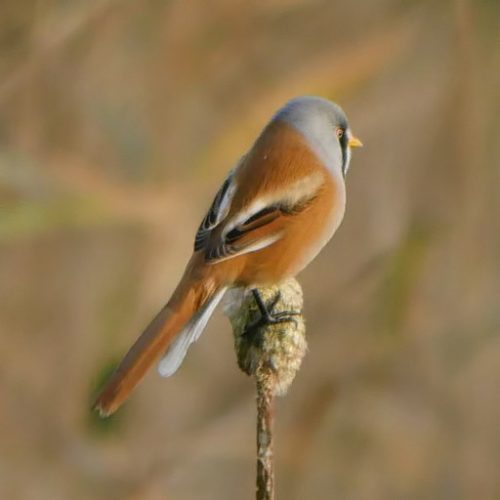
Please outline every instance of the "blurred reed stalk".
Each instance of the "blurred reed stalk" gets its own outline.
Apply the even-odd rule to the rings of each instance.
[[[241,370],[256,379],[257,432],[257,463],[256,496],[257,500],[271,500],[275,498],[274,462],[273,447],[274,403],[276,395],[285,395],[299,368],[307,348],[305,337],[305,321],[302,315],[303,299],[301,287],[294,278],[277,285],[258,289],[259,294],[267,310],[275,317],[285,317],[286,321],[270,324],[257,324],[262,315],[252,293],[235,291],[230,297],[226,312],[232,324],[238,363]]]

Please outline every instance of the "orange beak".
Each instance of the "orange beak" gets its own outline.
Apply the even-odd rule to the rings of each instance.
[[[355,148],[362,147],[363,145],[363,143],[357,137],[353,136],[351,136],[348,141],[348,146],[351,148]]]

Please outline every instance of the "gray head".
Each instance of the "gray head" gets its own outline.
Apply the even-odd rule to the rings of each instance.
[[[307,140],[316,153],[333,172],[340,170],[344,177],[348,169],[351,155],[351,148],[361,146],[361,142],[352,134],[344,111],[336,104],[326,99],[313,96],[302,96],[290,100],[284,107],[279,110],[273,119],[283,121],[290,125],[300,132]]]

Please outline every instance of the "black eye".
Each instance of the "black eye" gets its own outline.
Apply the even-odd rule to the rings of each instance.
[[[336,134],[339,139],[340,139],[344,136],[345,132],[345,130],[340,127],[337,127],[336,130]]]

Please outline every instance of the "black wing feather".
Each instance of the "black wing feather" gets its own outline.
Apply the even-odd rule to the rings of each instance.
[[[232,256],[239,253],[245,249],[246,245],[239,244],[242,237],[263,226],[269,224],[281,216],[292,216],[301,212],[307,208],[316,197],[315,195],[308,198],[301,200],[293,205],[285,201],[271,205],[262,209],[251,216],[243,222],[232,229],[226,234],[223,240],[213,241],[208,240],[205,252],[205,257],[207,261],[212,262]]]
[[[205,245],[211,230],[220,222],[221,216],[220,210],[231,185],[233,177],[232,173],[230,173],[217,193],[205,217],[201,223],[195,236],[194,251],[201,250]]]

